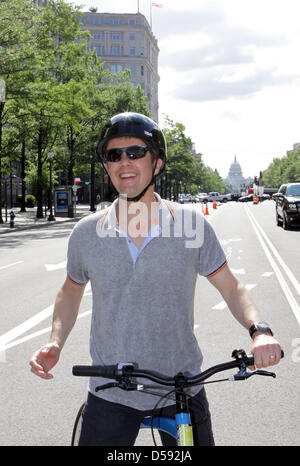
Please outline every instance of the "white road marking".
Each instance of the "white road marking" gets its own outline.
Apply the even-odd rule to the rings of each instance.
[[[275,273],[273,272],[266,272],[261,275],[263,277],[269,277],[273,275]]]
[[[26,320],[21,324],[5,333],[0,337],[0,348],[6,345],[17,338],[21,335],[37,325],[42,322],[53,314],[54,304],[50,304],[52,305],[47,307],[33,316]],[[83,296],[89,296],[90,294],[91,286],[90,281],[85,288],[85,292]]]
[[[5,345],[0,345],[0,353],[6,351],[6,350],[21,344],[39,336],[46,333],[50,333],[52,328],[51,326],[48,327],[21,338],[9,343]],[[92,313],[92,310],[88,310],[90,311],[83,312],[78,315],[77,320],[88,316]]]
[[[214,310],[222,310],[226,308],[227,306],[226,302],[224,301],[222,301],[213,307],[211,308]]]
[[[25,261],[19,261],[3,266],[0,267],[0,270],[2,270],[16,265],[19,264],[23,263]]]
[[[225,245],[226,245],[232,242],[237,242],[242,241],[242,238],[232,238],[234,239],[229,239],[221,240],[223,239],[219,240],[219,241],[222,246]]]
[[[222,301],[218,303],[218,304],[211,308],[214,310],[222,310],[226,308],[227,308],[227,303],[224,301]],[[245,289],[249,290],[253,289],[256,285],[257,284],[248,284],[244,286],[247,288]]]
[[[53,309],[54,305],[51,305],[38,313],[21,324],[7,332],[0,337],[0,347],[4,346],[11,341],[15,339],[41,322],[47,318],[53,313]]]
[[[16,340],[19,336],[23,334],[49,317],[53,314],[54,304],[51,305],[25,321],[21,324],[7,332],[0,337],[0,352],[10,347],[15,346],[15,344],[19,344],[31,338],[33,334],[32,338],[48,331],[48,328],[39,331],[27,336],[21,338]],[[84,296],[89,296],[91,288],[90,281],[86,287],[85,291]],[[82,313],[78,315],[78,319],[79,318],[83,317],[92,311],[88,311],[88,313]]]
[[[296,278],[290,269],[287,265],[283,260],[274,246],[268,237],[255,218],[253,216],[253,220],[255,223],[260,232],[276,258],[290,280],[298,294],[300,297],[300,285]]]
[[[299,325],[300,325],[300,308],[288,285],[281,272],[279,268],[266,245],[265,240],[269,245],[277,259],[280,258],[281,265],[284,264],[284,268],[290,279],[293,277],[293,281],[292,281],[298,292],[297,286],[298,282],[297,281],[278,253],[273,245],[271,246],[271,242],[267,241],[266,236],[251,212],[249,210],[248,206],[245,205],[244,208],[261,245],[276,275],[280,285],[293,312]],[[262,231],[263,233],[259,232]]]
[[[244,275],[246,274],[245,269],[241,268],[243,269],[232,269],[231,267],[231,270],[234,274],[239,275]]]
[[[51,271],[63,269],[66,267],[66,261],[63,261],[63,262],[56,264],[45,264],[45,267],[47,271]]]
[[[253,288],[257,286],[256,284],[249,284],[245,285],[245,286],[248,291],[249,291],[253,289]]]

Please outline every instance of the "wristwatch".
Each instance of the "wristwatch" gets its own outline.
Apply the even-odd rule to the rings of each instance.
[[[264,322],[257,322],[253,324],[252,324],[249,329],[249,333],[251,338],[256,331],[264,332],[265,333],[270,333],[272,337],[273,335],[273,333],[268,323]]]

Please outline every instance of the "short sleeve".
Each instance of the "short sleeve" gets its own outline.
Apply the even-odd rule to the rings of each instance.
[[[84,255],[84,237],[80,229],[76,225],[73,230],[69,238],[68,244],[67,259],[67,273],[70,279],[75,283],[80,284],[84,284],[89,281],[89,277]]]
[[[208,278],[213,276],[220,271],[226,266],[227,262],[225,254],[217,237],[211,225],[205,220],[204,225],[204,240],[199,252],[199,274],[208,277]]]

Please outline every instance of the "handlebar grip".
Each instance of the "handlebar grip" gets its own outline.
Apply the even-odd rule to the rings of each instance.
[[[246,362],[247,366],[253,366],[254,364],[254,357],[251,353],[250,355],[247,355],[247,360]],[[284,352],[285,351],[281,350],[281,358],[284,358]]]
[[[117,365],[103,366],[96,366],[76,365],[72,367],[72,372],[74,376],[79,376],[98,377],[102,377],[111,379],[115,379],[116,373]]]

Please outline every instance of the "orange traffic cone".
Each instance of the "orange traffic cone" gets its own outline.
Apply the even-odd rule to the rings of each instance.
[[[205,215],[209,215],[208,207],[206,203],[206,206]]]
[[[213,209],[217,209],[217,204],[215,200],[213,203]]]

